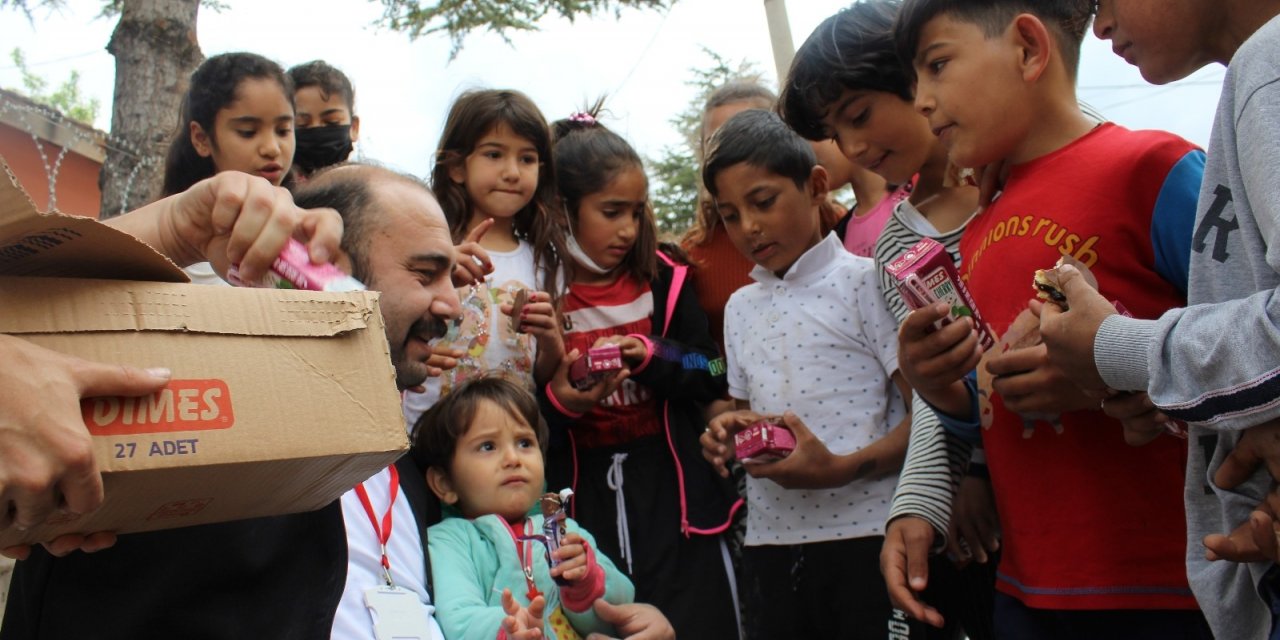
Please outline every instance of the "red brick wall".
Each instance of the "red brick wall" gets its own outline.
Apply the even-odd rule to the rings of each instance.
[[[64,158],[57,176],[56,202],[58,210],[66,213],[95,217],[99,215],[101,194],[97,183],[100,164],[73,152],[68,152]],[[48,178],[39,153],[31,136],[22,130],[0,123],[0,152],[23,187],[42,211],[48,208],[49,193]],[[41,141],[50,164],[56,161],[61,148],[46,141]]]

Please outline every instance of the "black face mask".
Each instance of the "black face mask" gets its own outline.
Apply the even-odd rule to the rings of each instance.
[[[329,125],[307,128],[300,128],[295,130],[296,147],[294,157],[294,164],[307,174],[346,160],[352,151],[353,145],[350,135],[351,125]]]

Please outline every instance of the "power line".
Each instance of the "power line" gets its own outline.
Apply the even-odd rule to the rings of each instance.
[[[1144,95],[1137,96],[1119,101],[1099,108],[1104,112],[1133,103],[1152,98],[1168,93],[1180,88],[1183,85],[1169,85],[1157,89]]]
[[[647,56],[660,33],[663,29],[672,10],[668,8],[663,14],[662,20],[652,35],[636,61],[628,72],[614,90],[614,95],[618,95]]]
[[[26,62],[25,67],[36,67],[63,62],[82,58],[102,52],[101,47],[93,50],[60,58],[37,62]],[[12,65],[0,66],[0,71],[5,71],[18,69],[19,65]]]
[[[1159,87],[1146,83],[1140,83],[1117,85],[1104,85],[1082,86],[1077,89],[1083,91],[1127,90],[1132,89],[1144,89],[1173,88],[1189,86],[1219,86],[1222,82],[1222,78],[1215,80],[1185,81],[1163,87]]]

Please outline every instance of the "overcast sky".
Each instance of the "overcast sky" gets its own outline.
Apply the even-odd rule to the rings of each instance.
[[[656,156],[663,146],[680,142],[668,122],[691,98],[690,69],[708,65],[702,46],[733,61],[750,60],[772,81],[775,74],[762,0],[679,0],[668,13],[629,10],[590,21],[543,20],[541,32],[514,34],[510,45],[488,32],[469,35],[459,56],[450,63],[448,37],[437,35],[411,42],[407,36],[373,27],[381,9],[372,1],[223,0],[230,8],[220,13],[200,9],[198,35],[204,55],[247,49],[273,58],[286,66],[320,57],[343,69],[356,83],[358,112],[362,120],[359,153],[418,175],[425,175],[451,99],[465,89],[476,87],[516,88],[530,94],[550,120],[561,117],[601,95],[608,95],[609,124],[647,156]],[[7,54],[14,46],[22,49],[32,70],[57,84],[73,70],[81,71],[83,89],[103,105],[96,125],[108,129],[115,60],[104,50],[115,21],[97,18],[102,0],[67,0],[62,11],[36,10],[33,23],[15,10],[0,10],[3,56],[0,60],[0,87],[21,89],[21,81]],[[1223,72],[1222,66],[1207,67],[1185,81],[1165,87],[1150,87],[1104,43],[1088,36],[1082,58],[1080,97],[1125,127],[1167,129],[1205,146]],[[798,47],[820,21],[848,3],[844,0],[791,0],[788,6],[794,41]]]

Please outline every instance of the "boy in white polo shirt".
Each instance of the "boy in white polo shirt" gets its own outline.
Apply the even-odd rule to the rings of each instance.
[[[749,638],[828,637],[881,639],[906,623],[895,618],[877,565],[889,505],[906,449],[909,427],[903,396],[909,393],[898,371],[895,321],[887,310],[872,260],[848,254],[834,235],[822,238],[817,210],[827,191],[827,178],[809,145],[772,113],[752,109],[732,117],[710,140],[702,175],[732,242],[757,265],[750,274],[756,282],[732,294],[725,311],[725,337],[730,391],[740,409],[714,418],[703,436],[704,455],[722,471],[733,454],[733,434],[764,416],[779,417],[796,435],[796,450],[777,462],[746,461],[748,517],[743,566],[745,625]]]

